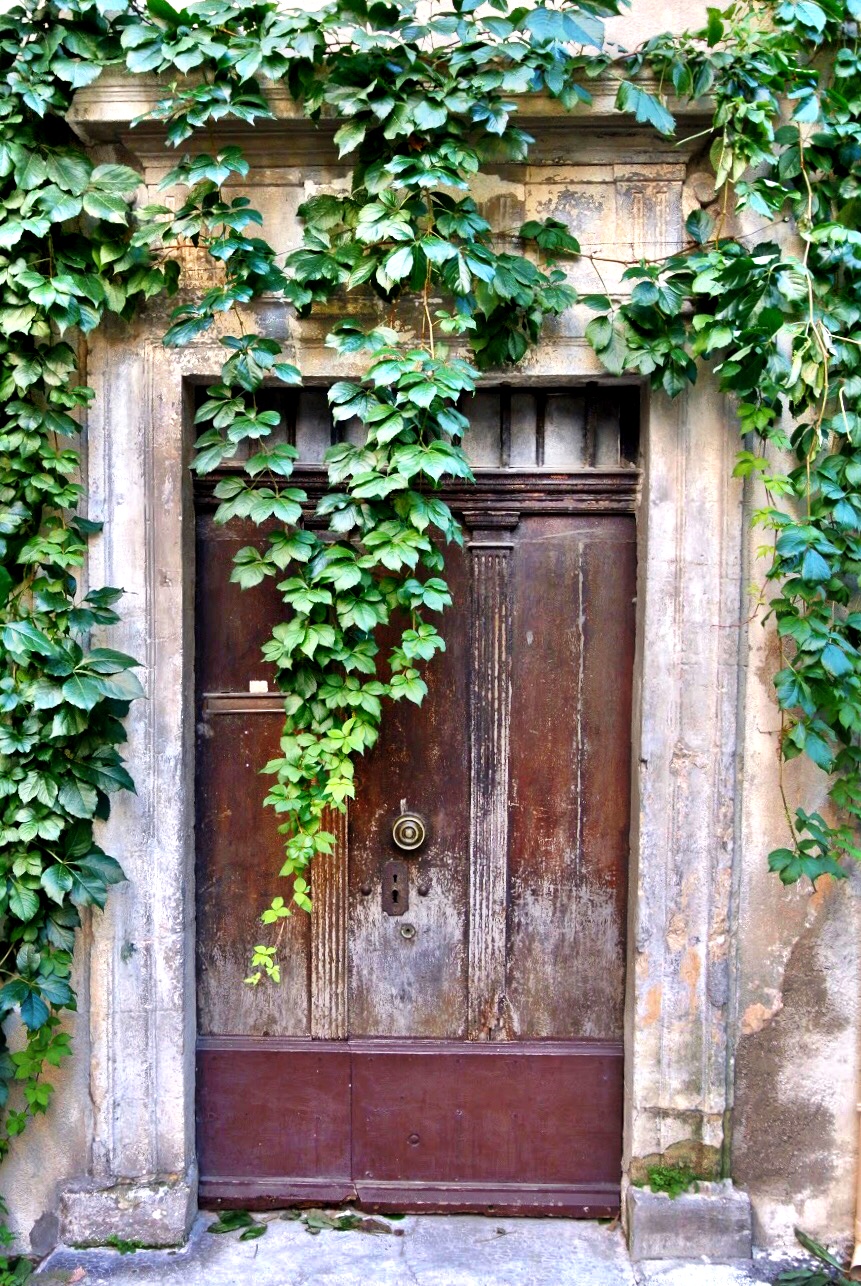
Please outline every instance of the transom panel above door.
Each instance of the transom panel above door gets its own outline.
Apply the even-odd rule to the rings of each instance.
[[[209,489],[199,490],[197,519],[199,1154],[202,1198],[251,1204],[350,1199],[389,1209],[485,1209],[597,1215],[618,1208],[621,1151],[622,1058],[635,572],[636,438],[630,401],[606,391],[494,391],[483,394],[475,443],[495,464],[477,468],[477,482],[442,492],[464,525],[465,549],[448,548],[445,573],[455,602],[444,616],[445,651],[427,668],[428,693],[421,711],[406,701],[388,706],[379,743],[358,764],[349,818],[335,817],[336,850],[312,870],[313,912],[281,923],[281,986],[244,987],[249,947],[261,936],[257,918],[276,890],[280,849],[276,818],[261,807],[266,785],[258,770],[277,750],[283,713],[259,648],[284,608],[268,586],[244,593],[228,581],[233,552],[261,537],[252,525],[215,526]],[[549,439],[567,468],[525,467],[511,457],[547,452]],[[284,434],[302,445],[302,405],[295,401],[284,417]],[[324,483],[314,466],[297,471],[312,500]]]

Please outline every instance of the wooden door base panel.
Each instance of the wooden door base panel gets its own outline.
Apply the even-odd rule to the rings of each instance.
[[[323,1178],[315,1179],[287,1176],[257,1178],[225,1176],[201,1177],[198,1187],[198,1203],[205,1208],[234,1208],[258,1210],[316,1206],[356,1202],[356,1187],[349,1178],[337,1179]]]
[[[203,1037],[198,1048],[198,1125],[201,1200],[256,1207],[354,1200],[367,1209],[554,1214],[593,1218],[618,1211],[623,1069],[622,1046],[608,1041],[479,1043],[462,1041],[363,1040],[339,1042]]]
[[[620,1213],[620,1185],[533,1185],[516,1183],[485,1185],[463,1183],[431,1184],[393,1183],[356,1183],[357,1202],[364,1209],[380,1212],[429,1213],[482,1213],[502,1215],[555,1215],[569,1217],[594,1218],[610,1217]]]
[[[593,1219],[617,1216],[620,1209],[620,1186],[611,1184],[595,1185],[545,1185],[509,1184],[481,1185],[462,1183],[432,1184],[400,1182],[384,1183],[353,1183],[348,1180],[310,1180],[286,1176],[261,1180],[225,1176],[200,1180],[199,1201],[203,1207],[260,1210],[350,1203],[371,1213],[474,1213],[504,1216],[552,1216]]]

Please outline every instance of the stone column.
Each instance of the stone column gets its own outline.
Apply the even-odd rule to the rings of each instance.
[[[139,659],[146,698],[133,704],[128,724],[127,756],[139,793],[115,796],[111,817],[100,835],[105,848],[121,861],[130,882],[113,890],[106,913],[94,915],[89,973],[93,1132],[88,1174],[63,1195],[62,1237],[70,1243],[102,1242],[114,1233],[157,1246],[183,1241],[196,1207],[193,1104],[195,1023],[193,955],[193,605],[184,552],[193,532],[189,503],[182,403],[184,366],[207,369],[200,348],[189,355],[167,354],[158,343],[125,331],[97,336],[90,351],[88,377],[97,394],[88,428],[89,515],[106,523],[103,536],[92,543],[90,582],[124,587],[121,625],[111,628],[107,642]]]
[[[734,955],[733,902],[736,873],[736,727],[739,692],[739,622],[744,615],[740,577],[742,538],[741,486],[731,475],[738,434],[726,404],[705,376],[694,390],[672,402],[659,393],[651,398],[647,422],[644,496],[640,522],[638,666],[633,759],[634,789],[629,950],[626,1171],[633,1181],[646,1180],[648,1164],[689,1164],[698,1174],[718,1180],[724,1172],[725,1128],[731,1104],[731,1032],[734,1028]],[[674,1221],[682,1240],[669,1242],[661,1226],[662,1255],[750,1255],[750,1223],[747,1199],[719,1188],[693,1204],[701,1214]],[[654,1238],[666,1199],[631,1188],[627,1205],[632,1252],[640,1258],[654,1253]]]

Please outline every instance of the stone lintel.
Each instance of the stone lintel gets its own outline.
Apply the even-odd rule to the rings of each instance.
[[[635,1261],[658,1259],[721,1261],[750,1259],[752,1254],[752,1225],[751,1204],[748,1194],[734,1187],[730,1179],[718,1182],[700,1182],[697,1188],[674,1197],[645,1188],[629,1186],[626,1195],[627,1228],[630,1256]]]
[[[677,161],[692,152],[687,137],[710,127],[714,110],[708,97],[692,103],[669,96],[667,104],[679,124],[678,137],[667,138],[615,108],[618,77],[609,73],[590,83],[591,102],[567,108],[548,94],[509,96],[516,107],[518,123],[531,128],[596,129],[604,136],[604,155],[608,144],[619,147],[623,140],[639,136],[647,147],[649,159]],[[137,135],[155,129],[163,140],[166,126],[147,119],[161,100],[170,95],[171,75],[133,74],[113,68],[103,73],[96,83],[76,91],[66,120],[85,143],[94,144],[120,140],[138,120]],[[262,81],[262,89],[273,117],[259,119],[252,129],[243,132],[271,141],[273,131],[303,128],[320,140],[320,128],[308,119],[283,82]],[[657,79],[642,74],[637,83],[651,92],[660,92]],[[333,135],[339,121],[332,115],[323,116],[323,131]],[[233,117],[214,127],[219,134],[242,126]],[[186,79],[186,87],[197,83],[193,74]]]
[[[86,1181],[64,1192],[61,1203],[60,1238],[65,1245],[85,1247],[105,1245],[112,1236],[138,1242],[147,1247],[167,1247],[181,1245],[186,1241],[197,1209],[197,1176],[196,1167],[183,1176],[172,1175],[144,1180],[123,1181],[107,1187]]]

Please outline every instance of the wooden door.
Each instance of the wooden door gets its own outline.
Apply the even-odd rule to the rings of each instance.
[[[199,495],[197,555],[198,793],[198,1133],[202,1199],[251,1205],[353,1199],[370,1208],[483,1210],[597,1215],[618,1209],[622,1126],[622,1045],[636,547],[633,511],[638,474],[626,457],[624,399],[570,393],[488,394],[478,408],[500,442],[497,459],[477,414],[477,448],[492,453],[474,485],[443,493],[465,525],[466,548],[449,552],[446,574],[455,600],[443,627],[448,649],[428,669],[429,692],[421,712],[406,702],[388,707],[380,742],[357,767],[357,799],[339,825],[337,850],[313,869],[313,912],[282,923],[280,985],[243,986],[249,946],[261,936],[257,918],[275,891],[279,847],[275,818],[260,808],[266,785],[258,768],[276,752],[281,721],[278,696],[248,692],[272,676],[259,649],[282,608],[273,591],[242,592],[228,582],[232,553],[260,536],[253,528],[215,526],[211,498]],[[392,828],[403,812],[422,817],[428,838],[414,853],[397,848]],[[570,468],[554,472],[538,452],[567,432]],[[525,468],[510,457],[527,450],[530,416],[533,454]],[[301,477],[311,495],[322,483],[312,466]],[[295,405],[288,431],[302,444]]]

